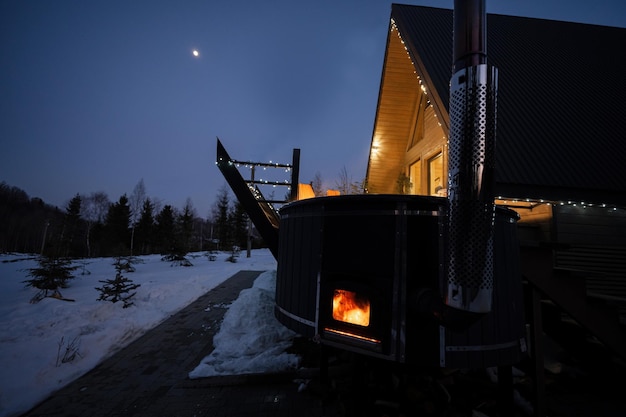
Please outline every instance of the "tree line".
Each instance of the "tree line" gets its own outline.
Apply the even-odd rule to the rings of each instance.
[[[112,203],[105,192],[96,192],[86,195],[75,194],[63,209],[48,204],[39,198],[30,198],[25,191],[4,182],[0,182],[0,252],[19,252],[71,258],[160,254],[184,254],[194,251],[217,250],[229,250],[233,246],[246,247],[248,236],[248,217],[238,201],[232,199],[226,186],[221,187],[208,219],[199,218],[189,198],[181,210],[168,204],[162,205],[158,200],[147,197],[144,182],[140,180],[130,195],[124,194]],[[263,243],[257,234],[253,234],[252,247],[262,247]]]
[[[157,199],[147,197],[145,184],[142,178],[136,185],[130,195],[124,194],[113,203],[105,192],[93,192],[86,195],[76,194],[63,209],[46,203],[40,198],[31,198],[25,191],[0,181],[0,252],[19,252],[70,258],[159,254],[180,254],[192,251],[215,250],[230,250],[232,246],[247,247],[248,227],[252,228],[251,244],[253,248],[263,247],[264,243],[250,224],[244,209],[237,200],[232,198],[226,185],[219,190],[216,199],[207,219],[198,217],[189,198],[182,209],[163,204]],[[342,195],[363,193],[366,188],[365,180],[355,182],[344,166],[334,186]],[[316,196],[323,196],[327,192],[321,175],[318,171],[310,183]]]

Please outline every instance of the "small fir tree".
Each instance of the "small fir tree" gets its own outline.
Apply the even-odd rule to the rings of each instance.
[[[119,301],[123,301],[123,308],[126,308],[134,304],[130,299],[136,295],[136,291],[132,292],[140,286],[140,284],[134,284],[133,281],[123,276],[122,272],[126,270],[127,272],[130,264],[129,260],[122,257],[117,257],[114,264],[116,271],[116,276],[114,279],[102,280],[98,281],[104,284],[102,287],[96,287],[96,290],[100,291],[100,297],[96,300],[101,301],[108,301],[115,303]]]
[[[171,253],[163,255],[161,259],[162,261],[171,262],[171,266],[182,266],[189,267],[194,265],[186,256],[186,252],[178,252],[174,249]]]
[[[226,260],[233,263],[236,263],[240,254],[240,248],[237,246],[233,246],[231,249],[231,253],[229,257]]]
[[[51,297],[59,299],[63,298],[58,288],[67,288],[69,280],[74,279],[73,272],[79,267],[72,265],[72,259],[51,256],[47,255],[41,255],[38,260],[39,267],[29,269],[28,275],[33,278],[23,281],[27,287],[31,287],[41,290],[31,299],[31,303],[35,303],[46,297]]]

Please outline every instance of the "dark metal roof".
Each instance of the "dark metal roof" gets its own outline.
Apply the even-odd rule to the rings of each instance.
[[[626,29],[550,20],[487,14],[487,42],[488,62],[499,69],[497,135],[496,192],[505,197],[584,201],[626,206]],[[417,68],[447,111],[451,73],[453,12],[445,9],[392,4],[392,16]]]

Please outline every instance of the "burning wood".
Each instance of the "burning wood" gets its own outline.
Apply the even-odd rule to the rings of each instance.
[[[332,317],[336,320],[365,327],[369,325],[370,317],[370,303],[368,299],[357,294],[357,293],[345,290],[338,289],[334,291],[333,302],[333,312]]]

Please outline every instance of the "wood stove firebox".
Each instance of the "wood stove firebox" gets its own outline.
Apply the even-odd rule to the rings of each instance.
[[[525,353],[522,289],[516,232],[516,213],[504,209],[496,209],[494,244],[494,282],[492,311],[486,314],[475,315],[463,326],[448,323],[440,317],[438,296],[443,293],[442,278],[446,276],[446,220],[447,200],[443,198],[419,196],[365,194],[301,200],[284,206],[280,211],[279,242],[275,314],[281,323],[302,335],[317,339],[323,344],[371,356],[403,363],[452,367],[480,368],[518,363]]]

